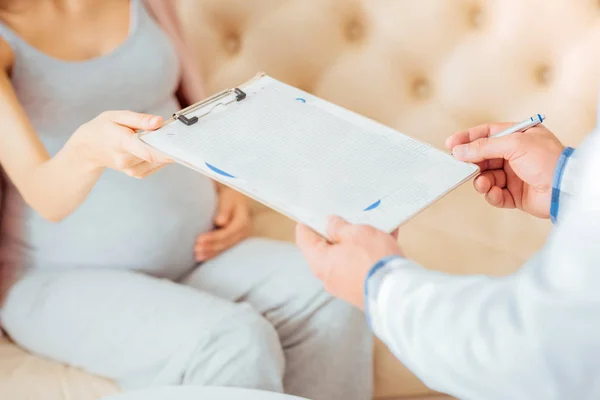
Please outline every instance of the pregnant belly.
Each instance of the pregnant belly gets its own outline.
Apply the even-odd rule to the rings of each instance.
[[[12,225],[20,225],[22,229],[11,228],[14,246],[22,245],[20,251],[24,253],[23,262],[34,268],[121,268],[147,272],[157,276],[174,278],[194,266],[193,248],[195,237],[200,233],[212,229],[216,202],[216,196],[213,183],[208,178],[178,165],[172,165],[143,180],[136,180],[113,171],[107,171],[82,206],[70,216],[58,224],[49,223],[32,212],[11,213]],[[23,217],[19,222],[18,214]]]

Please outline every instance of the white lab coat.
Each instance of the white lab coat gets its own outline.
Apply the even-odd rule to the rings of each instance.
[[[533,399],[571,399],[575,400],[600,399],[600,133],[593,133],[587,137],[565,166],[561,185],[562,192],[557,224],[544,247],[517,272],[507,277],[473,276],[457,276],[426,270],[410,260],[399,258],[384,260],[372,272],[366,283],[366,308],[373,330],[402,362],[431,388],[464,399],[506,400]]]

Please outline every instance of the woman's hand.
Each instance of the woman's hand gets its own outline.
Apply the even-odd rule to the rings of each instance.
[[[111,168],[122,171],[132,176],[143,177],[154,171],[170,161],[170,160],[147,147],[135,137],[135,129],[151,130],[161,126],[161,118],[125,111],[115,111],[107,112],[80,127],[75,133],[63,132],[71,135],[66,144],[55,154],[51,156],[29,120],[15,92],[7,72],[0,68],[0,119],[3,124],[3,130],[6,134],[0,135],[0,164],[27,204],[49,221],[58,222],[73,212],[86,198],[106,168]],[[0,67],[2,63],[2,41],[0,37]]]
[[[218,212],[214,222],[218,229],[202,234],[197,237],[195,248],[195,257],[198,262],[205,261],[214,257],[238,243],[249,236],[251,232],[251,218],[249,206],[245,197],[241,194],[228,187],[220,185],[219,196]]]
[[[71,150],[71,154],[77,157],[93,170],[105,168],[109,168],[123,172],[128,175],[137,178],[142,178],[156,171],[172,160],[153,150],[138,139],[134,133],[138,130],[153,130],[159,128],[162,124],[162,117],[126,111],[109,111],[101,114],[97,117],[79,128],[72,136],[65,148]]]

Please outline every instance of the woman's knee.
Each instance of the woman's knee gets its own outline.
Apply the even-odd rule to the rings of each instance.
[[[325,346],[324,352],[332,351],[337,353],[342,348],[346,349],[353,348],[352,352],[346,352],[348,357],[353,352],[353,356],[360,359],[369,360],[372,354],[373,338],[364,313],[350,304],[335,298],[330,298],[321,302],[318,309],[309,320],[310,329],[314,334],[314,345],[318,347]]]
[[[3,328],[13,337],[13,340],[29,342],[28,336],[37,333],[38,327],[32,326],[32,314],[36,314],[43,305],[43,301],[54,284],[52,279],[53,275],[40,273],[26,275],[17,281],[10,287],[2,305],[2,309],[1,316]]]
[[[208,340],[202,340],[186,376],[185,383],[231,386],[253,388],[274,391],[283,391],[282,383],[285,366],[285,359],[278,335],[274,327],[265,319],[246,305],[240,305],[242,311],[225,318],[210,332]]]
[[[240,353],[241,357],[247,363],[251,365],[265,358],[271,359],[283,375],[284,363],[284,359],[283,352],[277,332],[272,324],[255,311],[250,309],[248,305],[241,306],[250,310],[239,315],[232,316],[230,322],[224,322],[228,327],[225,331],[231,333],[223,336],[224,341],[229,342],[225,345],[230,349],[232,345]],[[230,340],[227,336],[231,336],[234,340]]]

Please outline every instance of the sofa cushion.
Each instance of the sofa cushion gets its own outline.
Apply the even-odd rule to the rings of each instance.
[[[2,399],[63,400],[73,399],[78,400],[96,400],[102,396],[119,392],[116,385],[108,380],[86,373],[76,368],[67,366],[29,354],[3,336],[0,340],[0,391]]]

